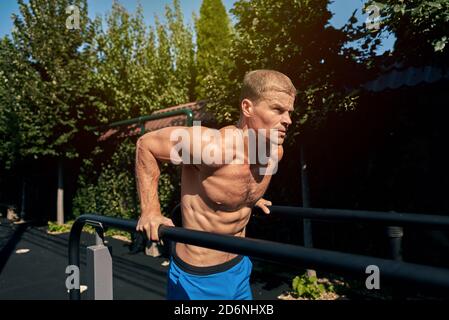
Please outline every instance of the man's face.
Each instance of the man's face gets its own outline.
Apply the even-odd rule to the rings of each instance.
[[[292,123],[290,115],[294,107],[294,98],[295,97],[283,92],[274,91],[270,91],[264,93],[262,98],[253,104],[251,115],[248,119],[249,128],[253,128],[254,130],[265,129],[266,131],[266,139],[269,139],[270,135],[270,130],[274,130],[277,132],[278,142],[279,146],[284,142],[288,128]]]

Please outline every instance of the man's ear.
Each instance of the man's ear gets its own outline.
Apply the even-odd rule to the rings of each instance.
[[[253,115],[254,107],[253,102],[248,99],[243,99],[241,103],[241,111],[243,115],[247,117],[251,117]]]

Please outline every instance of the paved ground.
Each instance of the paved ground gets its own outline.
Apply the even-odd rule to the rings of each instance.
[[[46,233],[46,228],[30,226],[26,224],[18,225],[11,224],[5,219],[0,218],[0,299],[68,299],[65,284],[66,275],[65,270],[68,263],[67,252],[68,234],[50,235]],[[166,273],[167,267],[161,265],[166,259],[162,257],[154,258],[146,256],[142,253],[131,254],[127,243],[107,237],[108,244],[112,246],[114,282],[114,299],[145,299],[158,300],[165,299]],[[253,259],[254,269],[251,281],[254,299],[276,299],[283,291],[287,289],[294,274],[294,270],[286,270],[286,268]],[[81,241],[81,284],[86,283],[82,270],[85,262],[85,248],[95,242],[93,235],[83,234]],[[20,249],[28,249],[28,253],[21,253]]]

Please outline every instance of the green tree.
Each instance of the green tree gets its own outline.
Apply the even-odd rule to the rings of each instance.
[[[207,92],[206,85],[209,78],[215,74],[220,75],[224,73],[231,63],[229,56],[229,51],[231,47],[231,42],[233,38],[232,28],[229,17],[221,0],[203,0],[200,10],[200,15],[196,22],[197,48],[197,68],[198,70],[196,91],[199,98],[203,98],[207,97]]]
[[[1,45],[5,50],[0,59],[2,87],[0,91],[2,107],[0,107],[1,123],[0,135],[6,142],[0,152],[8,153],[2,166],[8,168],[15,167],[19,169],[28,168],[30,160],[42,158],[48,161],[57,158],[59,165],[59,190],[63,190],[62,176],[64,159],[77,157],[84,144],[82,137],[86,136],[82,129],[87,124],[91,110],[90,83],[86,80],[90,71],[89,44],[94,35],[87,14],[87,4],[85,0],[70,1],[66,0],[51,1],[37,0],[24,1],[18,0],[20,15],[13,15],[14,27],[11,40],[4,39]],[[63,205],[63,193],[58,191],[58,222],[62,223],[64,218]],[[23,170],[18,170],[24,175]]]
[[[170,39],[171,49],[173,56],[173,62],[175,66],[173,86],[177,88],[179,97],[179,103],[183,103],[193,101],[195,98],[195,94],[194,90],[195,86],[195,77],[196,73],[195,56],[192,30],[184,24],[183,16],[180,5],[179,0],[173,0],[173,9],[166,5],[166,15],[168,28],[170,32]]]
[[[166,25],[160,23],[159,19],[155,16],[156,26],[148,29],[144,22],[141,5],[132,16],[119,2],[114,2],[111,13],[107,18],[107,29],[102,31],[101,24],[97,25],[96,47],[97,57],[95,64],[97,72],[93,75],[98,99],[96,103],[99,111],[101,122],[105,123],[118,120],[140,116],[171,105],[189,102],[193,98],[194,76],[194,52],[191,32],[184,24],[179,2],[175,0],[172,8],[166,7]]]
[[[0,164],[1,168],[10,169],[18,159],[20,159],[22,153],[27,153],[21,148],[26,144],[24,140],[26,132],[23,127],[28,123],[24,120],[32,116],[27,109],[22,110],[22,105],[30,103],[29,98],[26,94],[26,90],[21,89],[21,85],[28,77],[28,81],[32,80],[36,81],[35,75],[26,63],[23,57],[8,37],[4,37],[0,42],[0,142]]]
[[[371,39],[377,39],[382,31],[391,32],[395,35],[397,39],[395,43],[393,54],[398,59],[407,63],[412,64],[434,61],[442,63],[447,63],[449,56],[449,2],[446,0],[411,0],[407,1],[397,0],[371,0],[366,4],[366,8],[370,10],[370,15],[374,18],[378,15],[379,28],[371,28]]]
[[[87,7],[84,0],[73,2],[80,10],[80,30],[71,30],[66,27],[67,14],[65,9],[72,3],[65,0],[52,1],[32,0],[26,3],[19,0],[20,15],[14,15],[14,29],[11,40],[3,39],[2,46],[5,50],[2,55],[2,74],[4,86],[1,94],[6,101],[1,107],[9,110],[8,115],[14,119],[9,126],[11,131],[15,133],[14,137],[16,154],[23,158],[48,156],[73,158],[77,156],[78,152],[74,143],[76,135],[85,123],[86,114],[89,106],[89,84],[83,81],[89,71],[86,53],[81,47],[91,35],[91,30],[88,26]]]
[[[154,38],[148,38],[143,20],[142,7],[138,7],[135,15],[131,15],[118,2],[114,2],[110,14],[106,17],[107,27],[105,31],[101,28],[101,23],[98,22],[95,43],[96,60],[94,64],[96,69],[92,81],[95,85],[97,99],[96,103],[99,113],[99,120],[103,123],[107,123],[128,118],[136,117],[144,113],[151,113],[154,94],[154,77],[150,77],[153,72],[151,63],[154,63]]]
[[[158,95],[156,102],[159,108],[175,105],[192,101],[194,97],[193,89],[195,85],[195,72],[194,49],[191,30],[184,24],[181,9],[178,0],[173,0],[173,9],[166,5],[165,17],[167,22],[164,26],[156,16],[156,20],[157,52],[156,71]]]

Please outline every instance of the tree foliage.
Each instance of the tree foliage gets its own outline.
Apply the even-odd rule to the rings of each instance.
[[[73,3],[80,8],[80,25],[88,26],[86,0],[71,1],[63,0],[52,1],[36,0],[25,1],[19,0],[20,15],[13,15],[14,25],[12,39],[6,38],[2,40],[0,93],[1,97],[2,131],[2,138],[7,141],[1,150],[1,158],[6,160],[3,165],[11,166],[13,159],[22,159],[30,157],[59,156],[71,158],[76,157],[78,153],[72,141],[83,126],[89,104],[89,84],[84,81],[89,70],[88,66],[87,51],[82,48],[92,36],[92,30],[88,27],[72,30],[66,28],[66,8]]]
[[[96,68],[92,81],[96,88],[98,99],[97,104],[102,122],[109,122],[149,114],[155,110],[172,105],[188,102],[192,98],[194,82],[194,63],[192,33],[184,23],[179,1],[175,0],[172,7],[166,6],[166,13],[167,25],[161,24],[156,16],[156,28],[147,28],[144,22],[142,7],[139,6],[134,16],[127,12],[125,8],[115,1],[111,13],[107,18],[107,27],[104,31],[98,23],[97,29],[96,44],[97,60],[95,64]]]
[[[449,56],[449,2],[445,0],[410,0],[406,1],[400,0],[371,0],[365,5],[377,11],[379,15],[379,30],[374,29],[371,36],[374,38],[383,30],[394,33],[397,39],[395,44],[394,51],[395,56],[401,60],[416,64],[424,61],[437,60],[444,63]]]
[[[231,63],[229,56],[229,51],[231,46],[231,42],[233,38],[233,33],[229,17],[221,0],[203,0],[200,10],[200,15],[196,22],[197,48],[197,67],[198,71],[196,92],[200,98],[206,97],[206,85],[208,78],[215,74],[221,75],[227,70],[222,70]]]

